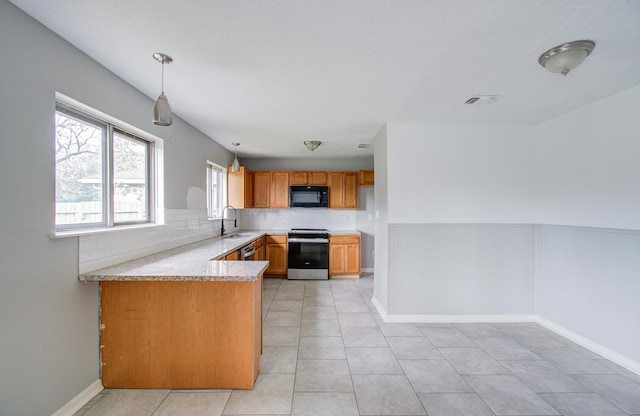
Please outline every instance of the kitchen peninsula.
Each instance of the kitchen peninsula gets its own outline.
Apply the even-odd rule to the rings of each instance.
[[[227,261],[217,260],[262,235],[244,234],[240,236],[210,239],[80,275],[79,280],[100,282],[101,315],[100,328],[101,379],[105,388],[228,389],[252,389],[258,373],[262,348],[262,276],[269,263],[265,261]]]

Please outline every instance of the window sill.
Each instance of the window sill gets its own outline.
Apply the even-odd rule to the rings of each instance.
[[[125,225],[112,227],[98,228],[90,228],[56,232],[50,235],[50,239],[54,239],[71,237],[88,236],[93,235],[135,230],[156,228],[164,226],[164,224],[154,223],[152,224],[143,224]]]

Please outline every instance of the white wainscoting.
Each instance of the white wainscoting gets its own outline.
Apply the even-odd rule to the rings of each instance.
[[[504,320],[513,315],[528,319],[534,314],[534,226],[526,224],[389,224],[389,302],[387,314],[392,315],[448,315],[448,319],[457,316],[486,315]]]
[[[536,313],[548,326],[550,322],[621,356],[611,358],[628,368],[635,367],[635,371],[640,371],[640,277],[640,231],[595,228],[539,225],[536,230]],[[632,361],[625,362],[621,357]]]

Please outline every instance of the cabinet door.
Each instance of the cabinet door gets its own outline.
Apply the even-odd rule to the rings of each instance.
[[[266,258],[269,262],[269,267],[265,273],[266,275],[285,276],[288,270],[287,257],[288,253],[287,240],[287,236],[267,236],[265,245],[266,249]]]
[[[308,184],[311,185],[315,185],[317,186],[322,185],[327,185],[328,178],[327,177],[327,172],[323,171],[311,171],[313,172],[308,172]]]
[[[361,256],[360,252],[361,248],[360,239],[360,235],[344,235],[342,236],[331,236],[330,241],[330,275],[359,275],[361,272]]]
[[[239,260],[239,253],[238,251],[234,251],[226,256],[225,259],[225,260],[230,261],[234,261]]]
[[[358,176],[357,172],[344,172],[344,208],[356,209],[358,201],[357,193],[358,187],[357,188],[358,180]]]
[[[360,180],[359,182],[359,186],[364,187],[373,187],[374,185],[374,170],[361,170],[359,176]]]
[[[331,244],[330,249],[329,274],[332,275],[344,274],[346,267],[346,245],[342,244]]]
[[[289,172],[271,172],[271,191],[269,205],[272,208],[289,208]]]
[[[344,180],[344,173],[340,172],[329,172],[328,175],[329,197],[329,208],[344,208],[344,188],[343,184]]]
[[[360,244],[349,244],[345,246],[345,255],[346,259],[345,266],[345,274],[360,274],[361,270],[361,263]]]
[[[229,166],[227,179],[228,185],[228,204],[238,209],[249,208],[253,206],[253,192],[252,175],[251,171],[241,166],[239,172],[232,172]]]
[[[308,172],[300,171],[293,171],[295,172],[291,172],[291,178],[290,176],[291,184],[292,185],[307,185],[308,183]]]
[[[253,172],[247,169],[245,174],[244,185],[244,208],[253,208],[253,197],[254,193],[253,188]]]
[[[270,182],[270,172],[255,172],[253,175],[253,196],[254,194],[253,203],[254,208],[269,208]]]
[[[264,245],[255,250],[255,260],[260,261],[262,261],[266,259],[265,251],[265,247]]]

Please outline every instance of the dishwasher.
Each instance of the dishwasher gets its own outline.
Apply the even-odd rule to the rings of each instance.
[[[244,261],[250,261],[254,260],[255,251],[255,247],[254,242],[252,242],[248,244],[239,249],[239,260]]]

